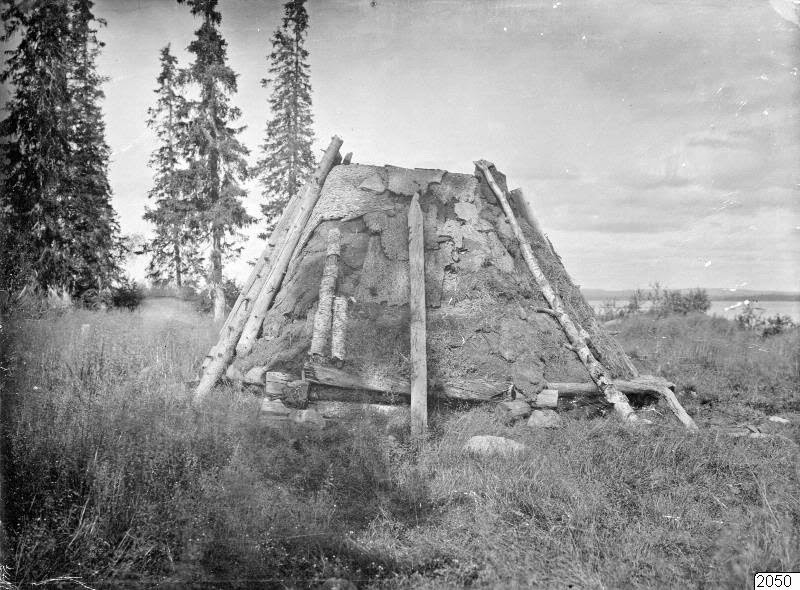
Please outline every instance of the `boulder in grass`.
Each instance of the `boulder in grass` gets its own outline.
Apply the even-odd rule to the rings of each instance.
[[[554,410],[534,410],[528,420],[527,425],[533,428],[559,428],[562,424],[562,419]]]
[[[507,456],[522,452],[526,449],[525,445],[504,437],[484,435],[471,437],[464,446],[463,449],[466,453],[478,456],[483,456],[502,455]]]

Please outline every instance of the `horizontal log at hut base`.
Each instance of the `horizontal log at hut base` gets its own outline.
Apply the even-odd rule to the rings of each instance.
[[[401,378],[382,376],[366,376],[345,370],[326,366],[318,363],[309,362],[305,364],[303,379],[310,382],[339,388],[354,389],[394,394],[406,398],[410,397],[410,381]],[[444,399],[477,402],[499,402],[509,398],[507,384],[502,384],[479,381],[448,381],[431,388],[434,395]],[[553,407],[551,398],[598,397],[603,395],[595,383],[591,382],[582,383],[548,382],[545,390],[529,401],[540,407]],[[634,380],[613,380],[614,385],[626,394],[640,394],[663,395],[664,390],[674,390],[675,385],[658,377],[644,376]],[[548,396],[547,391],[553,392]]]

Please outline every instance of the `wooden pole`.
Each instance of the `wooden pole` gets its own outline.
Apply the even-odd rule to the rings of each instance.
[[[505,195],[494,179],[490,170],[491,164],[483,159],[475,162],[476,167],[481,171],[508,218],[514,234],[518,241],[525,260],[545,298],[554,312],[570,343],[592,378],[609,403],[613,404],[616,412],[621,419],[633,421],[637,419],[626,397],[612,382],[605,368],[593,355],[586,344],[585,331],[581,332],[566,312],[560,297],[554,290],[535,258],[530,245],[523,234]],[[684,412],[675,412],[679,420],[690,430],[696,430],[697,426],[691,418]]]
[[[587,369],[592,379],[598,386],[609,402],[613,404],[618,415],[624,420],[635,420],[636,417],[627,399],[611,382],[604,367],[594,358],[579,330],[565,310],[562,301],[551,285],[535,258],[529,243],[523,234],[514,214],[502,189],[497,185],[489,168],[491,164],[483,159],[475,162],[476,167],[480,170],[500,203],[508,219],[526,262],[533,275],[536,282],[557,318],[574,350]]]
[[[348,305],[347,299],[343,297],[335,297],[333,304],[333,311],[331,341],[331,358],[338,363],[342,363],[346,357],[346,332]]]
[[[258,336],[266,314],[279,288],[297,245],[321,192],[323,182],[334,162],[339,156],[339,152],[342,142],[338,137],[334,137],[320,164],[320,169],[324,170],[324,175],[315,174],[304,187],[303,196],[299,203],[296,217],[290,228],[261,291],[253,304],[252,309],[247,319],[236,347],[236,354],[245,355],[250,352]]]
[[[326,254],[322,277],[320,284],[317,310],[314,319],[311,343],[309,353],[311,355],[324,355],[330,333],[334,292],[339,269],[340,245],[340,230],[334,227],[330,229],[326,241],[327,245]]]
[[[264,305],[263,295],[266,289],[270,295],[267,306],[271,303],[278,281],[282,279],[292,252],[319,196],[323,184],[343,143],[341,139],[334,136],[314,175],[308,180],[301,191],[297,206],[297,213],[287,232],[287,237],[280,250],[265,279],[259,295],[253,303],[251,313],[238,313],[222,332],[219,342],[212,350],[213,356],[206,366],[194,394],[194,403],[198,402],[207,395],[225,371],[234,356],[237,343],[254,312],[261,311],[261,321],[266,310],[258,307]],[[288,248],[289,242],[294,242]],[[277,275],[281,278],[276,281]]]
[[[412,374],[411,381],[411,432],[414,437],[423,437],[427,427],[427,374],[426,351],[426,316],[423,227],[423,217],[419,202],[419,193],[416,193],[411,202],[408,214],[409,238],[409,297],[410,319],[410,350]]]

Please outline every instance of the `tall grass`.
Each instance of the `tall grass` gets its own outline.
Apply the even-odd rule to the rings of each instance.
[[[763,339],[722,320],[702,317],[632,318],[622,323],[620,338],[642,367],[678,382],[679,395],[702,425],[700,435],[686,435],[661,408],[651,428],[624,427],[612,420],[568,421],[561,431],[534,431],[522,425],[506,426],[485,408],[445,412],[431,416],[431,435],[423,450],[415,451],[405,438],[406,426],[384,416],[361,414],[318,432],[289,426],[278,431],[261,423],[253,394],[222,387],[200,407],[192,407],[186,386],[215,336],[209,319],[189,312],[172,320],[150,320],[146,313],[75,311],[39,319],[19,319],[4,325],[2,422],[7,583],[17,587],[71,577],[93,587],[154,584],[176,587],[315,587],[329,577],[347,577],[363,587],[405,588],[518,587],[745,587],[753,570],[791,570],[800,567],[797,424],[786,428],[784,439],[731,439],[708,427],[711,420],[752,421],[769,413],[797,412],[798,333]],[[523,442],[528,449],[521,457],[480,459],[463,454],[462,445],[474,434],[497,434]]]

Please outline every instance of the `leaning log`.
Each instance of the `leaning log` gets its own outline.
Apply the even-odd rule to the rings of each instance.
[[[325,178],[333,163],[339,155],[339,149],[342,143],[341,139],[334,137],[317,171],[305,185],[303,191],[303,197],[299,203],[297,215],[276,258],[266,281],[254,303],[235,348],[237,355],[245,355],[250,352],[258,336],[266,314],[279,288],[296,247],[320,195]],[[321,171],[325,174],[316,174]]]
[[[489,186],[500,203],[518,242],[524,258],[539,288],[556,316],[577,356],[586,367],[592,379],[599,387],[609,402],[613,404],[616,412],[624,420],[635,420],[636,416],[626,397],[614,387],[606,370],[592,354],[579,330],[565,309],[560,297],[554,290],[535,257],[529,242],[522,231],[503,191],[496,183],[490,170],[491,164],[483,159],[475,162],[476,167],[481,171]]]
[[[326,256],[320,285],[317,309],[314,318],[311,343],[309,351],[309,355],[324,355],[331,329],[332,311],[334,293],[339,270],[340,246],[340,232],[338,228],[331,228],[327,236]]]
[[[282,242],[295,217],[297,206],[301,193],[299,192],[292,197],[282,213],[275,227],[268,238],[267,243],[256,262],[247,280],[243,286],[238,297],[220,330],[220,339],[225,333],[228,327],[237,320],[241,314],[247,315],[252,305],[269,273],[270,261],[276,246]],[[202,369],[206,368],[210,361],[214,358],[219,342],[217,342],[205,358],[202,365]]]
[[[343,141],[335,135],[313,176],[304,185],[297,207],[297,211],[286,237],[262,287],[249,312],[237,314],[221,334],[218,344],[212,349],[213,355],[204,370],[194,396],[195,404],[211,391],[230,363],[241,340],[247,330],[249,345],[242,348],[248,353],[262,323],[265,314],[284,275],[293,251],[306,224],[320,193],[322,185],[339,153]]]
[[[424,435],[427,425],[427,371],[426,348],[426,320],[423,217],[419,202],[419,193],[416,193],[411,202],[408,213],[409,239],[408,243],[409,259],[409,291],[411,379],[411,433],[415,438]]]

